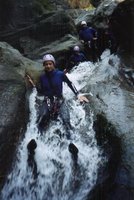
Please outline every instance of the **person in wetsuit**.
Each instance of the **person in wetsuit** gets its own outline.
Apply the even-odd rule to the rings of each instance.
[[[37,121],[39,129],[40,130],[42,130],[44,126],[48,123],[51,118],[56,118],[59,112],[59,110],[62,104],[64,99],[63,96],[63,82],[67,83],[67,84],[79,100],[80,102],[87,101],[87,100],[84,96],[80,96],[77,94],[79,94],[76,88],[75,87],[65,74],[64,72],[57,69],[55,67],[56,62],[54,57],[50,54],[47,54],[43,56],[43,62],[44,72],[41,74],[40,79],[40,83],[38,88],[38,91],[44,95],[44,100],[41,110],[40,108],[40,113]],[[34,84],[31,78],[29,76],[28,78],[29,80],[34,87]]]
[[[80,51],[80,47],[76,45],[75,47],[74,45],[73,51],[69,59],[68,68],[67,66],[67,71],[70,71],[73,67],[78,65],[82,62],[87,61],[86,57],[83,52]]]
[[[98,51],[97,38],[98,40],[97,32],[94,28],[90,27],[89,28],[86,21],[82,21],[80,25],[79,38],[82,44],[84,44],[86,55],[87,58],[93,62],[96,62],[99,57]]]
[[[43,56],[43,62],[44,72],[41,74],[39,87],[37,87],[37,90],[44,95],[44,99],[43,104],[40,110],[38,121],[37,120],[39,130],[42,134],[42,131],[51,118],[56,117],[59,113],[60,108],[63,103],[64,100],[63,95],[63,82],[65,82],[69,87],[81,103],[82,102],[88,102],[88,100],[86,97],[78,95],[79,93],[75,87],[65,74],[64,72],[57,69],[55,67],[56,62],[54,57],[50,54],[47,54]],[[68,115],[65,111],[65,106],[63,106],[63,123],[65,124],[67,133],[66,132],[67,139],[70,139],[70,123],[68,117],[68,116],[64,118],[64,115]],[[69,145],[69,149],[70,153],[74,156],[71,157],[75,160],[75,163],[77,163],[78,151],[77,147],[72,143]],[[29,161],[28,159],[30,166],[34,163],[31,164],[31,155],[34,156],[34,152],[28,151],[30,152]],[[35,85],[30,77],[31,76],[27,76],[29,81],[35,88]]]

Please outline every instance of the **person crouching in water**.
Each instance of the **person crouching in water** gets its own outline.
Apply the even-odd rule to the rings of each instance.
[[[69,63],[67,69],[67,71],[70,71],[73,67],[78,65],[78,64],[82,62],[87,61],[86,56],[85,58],[84,52],[83,54],[80,50],[80,47],[78,46],[74,46],[72,55],[70,56]]]

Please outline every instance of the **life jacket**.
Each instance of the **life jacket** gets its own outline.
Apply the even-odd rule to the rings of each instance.
[[[76,96],[78,93],[78,92],[74,85],[71,82],[67,77],[64,72],[60,71],[55,69],[56,70],[54,70],[50,72],[44,73],[45,74],[41,75],[40,80],[41,93],[45,96],[49,97],[50,98],[56,96],[54,97],[58,97],[61,98],[62,96],[63,84],[61,83],[66,82],[67,84],[74,93]]]
[[[72,62],[75,64],[85,61],[86,61],[86,58],[83,53],[77,53],[79,54],[74,53],[71,57],[70,60]]]
[[[59,97],[62,96],[62,90],[63,86],[62,88],[63,77],[64,73],[63,72],[58,70],[54,70],[54,71],[42,74],[40,78],[41,89],[43,94],[45,95],[43,96],[47,96],[50,97],[55,96]]]

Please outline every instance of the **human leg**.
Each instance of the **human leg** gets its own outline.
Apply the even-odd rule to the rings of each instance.
[[[40,132],[42,132],[42,131],[44,128],[48,123],[50,119],[50,113],[47,101],[46,100],[42,102],[44,103],[40,106],[39,110],[39,113],[37,121],[37,124]]]

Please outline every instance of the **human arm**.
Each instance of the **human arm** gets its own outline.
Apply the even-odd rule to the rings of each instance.
[[[77,97],[78,93],[79,95],[79,93],[76,88],[68,78],[64,73],[63,76],[63,81],[66,82],[69,87]]]
[[[36,86],[34,82],[30,76],[30,75],[26,73],[25,76],[28,80],[28,81],[33,87],[37,87]]]
[[[74,93],[77,97],[80,102],[89,102],[89,101],[85,96],[81,95],[79,95],[79,93],[77,89],[76,88],[64,73],[64,80],[68,85],[70,88]]]
[[[26,73],[25,76],[30,84],[31,84],[32,87],[37,89],[38,92],[41,96],[43,93],[43,88],[41,83],[41,79],[38,83],[39,84],[35,84],[32,78],[29,74]]]

